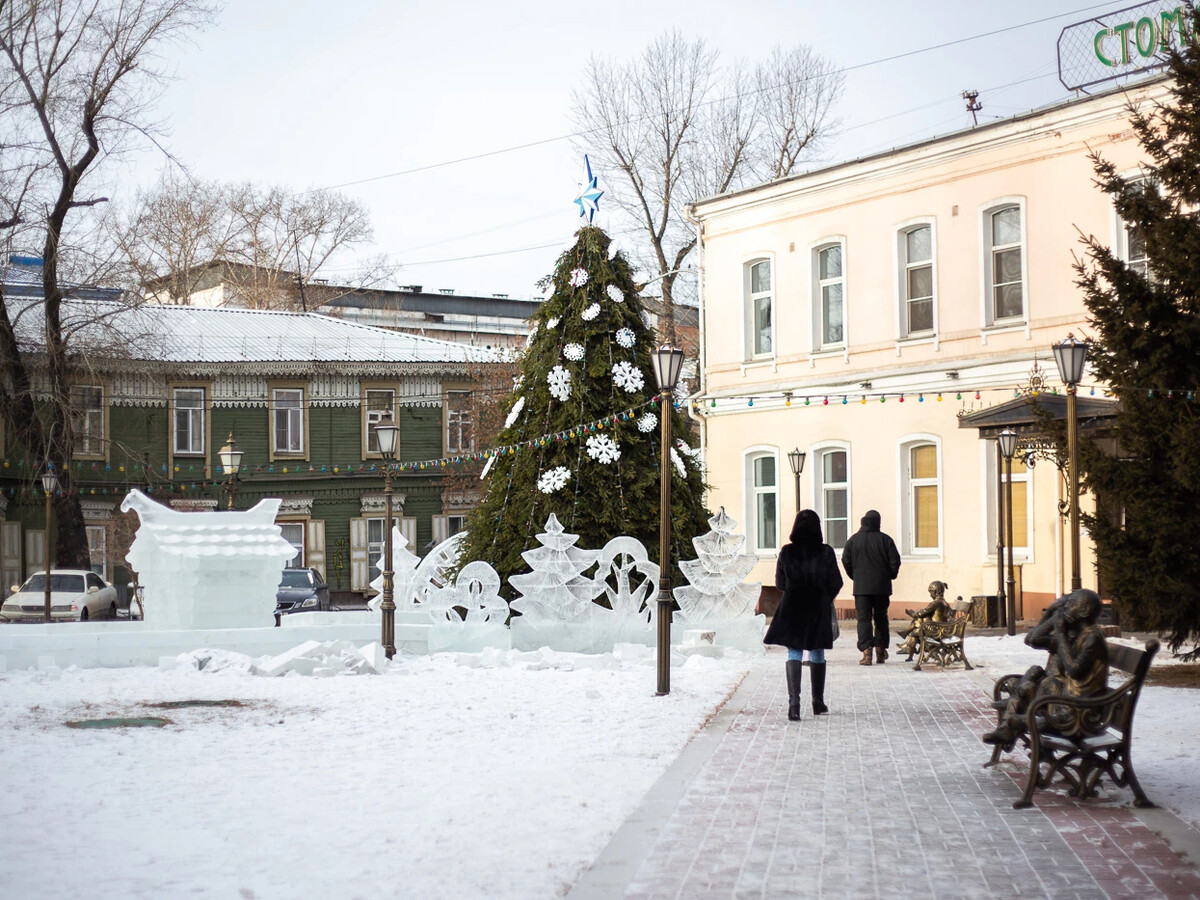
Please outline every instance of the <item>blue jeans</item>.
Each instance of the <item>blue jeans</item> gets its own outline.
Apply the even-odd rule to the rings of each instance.
[[[806,652],[809,658],[809,663],[821,664],[825,664],[825,649],[820,649],[804,650],[792,648],[788,648],[788,661],[803,661]]]

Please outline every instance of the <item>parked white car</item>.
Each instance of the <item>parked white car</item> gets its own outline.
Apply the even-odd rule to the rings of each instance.
[[[86,621],[99,618],[116,618],[117,593],[115,588],[89,570],[55,569],[50,572],[51,604],[51,621]],[[22,586],[12,586],[12,594],[0,607],[0,619],[12,622],[27,621],[31,622],[44,621],[45,573],[39,572],[29,577]]]

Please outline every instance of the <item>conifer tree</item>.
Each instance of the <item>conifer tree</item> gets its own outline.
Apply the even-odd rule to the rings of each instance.
[[[627,534],[641,540],[654,560],[658,560],[660,415],[671,414],[673,436],[688,441],[690,430],[685,412],[654,402],[657,392],[650,355],[657,345],[623,253],[616,253],[603,229],[589,225],[580,228],[573,245],[560,256],[550,280],[551,294],[532,319],[532,331],[516,385],[504,408],[507,416],[496,445],[507,449],[485,465],[486,497],[466,522],[469,533],[460,562],[479,559],[489,562],[503,578],[507,599],[513,599],[508,576],[528,570],[520,554],[537,545],[536,537],[552,513],[570,533],[579,534],[578,546],[597,550],[614,537]],[[705,527],[704,483],[694,455],[671,448],[673,561]]]
[[[1089,441],[1081,441],[1081,471],[1085,488],[1097,498],[1097,513],[1082,518],[1096,546],[1100,574],[1127,626],[1163,632],[1172,651],[1200,636],[1200,225],[1194,212],[1200,207],[1200,51],[1190,42],[1169,61],[1169,98],[1141,111],[1131,108],[1131,123],[1148,160],[1142,178],[1121,177],[1112,163],[1093,153],[1098,186],[1110,196],[1136,247],[1143,240],[1148,267],[1129,264],[1093,236],[1085,237],[1086,255],[1075,267],[1096,338],[1088,359],[1097,377],[1111,385],[1122,406],[1114,423],[1118,454]]]

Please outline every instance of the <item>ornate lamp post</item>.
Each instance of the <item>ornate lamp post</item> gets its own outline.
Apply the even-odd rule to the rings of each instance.
[[[47,463],[47,467],[40,476],[45,496],[45,574],[44,597],[44,621],[49,624],[52,620],[51,613],[51,562],[52,558],[50,538],[51,533],[52,497],[58,486],[58,478],[50,463]]]
[[[1082,378],[1088,347],[1087,341],[1077,341],[1071,333],[1065,340],[1052,346],[1054,356],[1061,380],[1066,385],[1067,401],[1069,476],[1069,510],[1071,537],[1071,591],[1081,588],[1080,565],[1080,539],[1078,449],[1077,387]]]
[[[243,452],[235,443],[232,432],[230,432],[226,442],[218,451],[218,455],[224,474],[228,475],[228,480],[224,486],[224,490],[227,494],[227,509],[233,510],[234,501],[237,491],[237,479],[242,462]]]
[[[394,626],[395,612],[392,551],[393,490],[392,486],[393,468],[399,428],[395,423],[391,411],[386,409],[374,428],[379,451],[384,460],[385,502],[383,565],[382,620],[381,640],[387,659],[393,659],[395,652]]]
[[[789,464],[793,473],[795,482],[795,491],[796,509],[797,513],[801,510],[801,505],[800,476],[803,470],[806,457],[805,452],[795,448],[787,454]]]
[[[1005,461],[1005,495],[1004,499],[1005,515],[1005,530],[1010,536],[1007,542],[1007,606],[1006,610],[1007,622],[1007,634],[1012,635],[1016,634],[1015,585],[1012,542],[1011,538],[1012,526],[1012,487],[1011,482],[1012,460],[1016,450],[1018,436],[1014,430],[1004,429],[998,436],[998,444]]]
[[[667,695],[670,690],[671,568],[670,564],[671,492],[670,458],[672,395],[678,383],[684,355],[682,350],[662,345],[653,355],[654,372],[661,399],[660,517],[660,582],[657,600],[657,696]]]

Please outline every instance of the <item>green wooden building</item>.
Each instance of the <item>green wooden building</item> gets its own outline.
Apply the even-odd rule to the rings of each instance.
[[[297,553],[291,565],[316,567],[325,575],[336,602],[365,601],[378,568],[384,536],[383,460],[374,441],[373,426],[389,408],[400,428],[397,462],[408,463],[393,479],[395,516],[417,554],[458,530],[466,510],[443,503],[443,461],[472,452],[468,372],[492,359],[487,350],[347,322],[318,314],[145,304],[132,307],[117,299],[93,298],[68,301],[63,322],[79,331],[75,347],[85,347],[72,412],[76,435],[72,471],[85,516],[94,569],[121,586],[129,577],[123,558],[135,525],[117,510],[128,489],[135,487],[173,508],[192,510],[224,509],[232,492],[235,508],[247,508],[263,498],[281,498],[278,522]],[[0,425],[0,521],[4,586],[45,566],[46,524],[37,462],[7,440]],[[19,332],[34,355],[41,328],[39,296],[27,299]],[[240,474],[232,482],[221,469],[217,451],[231,437],[244,453]],[[10,311],[22,303],[5,290]]]

